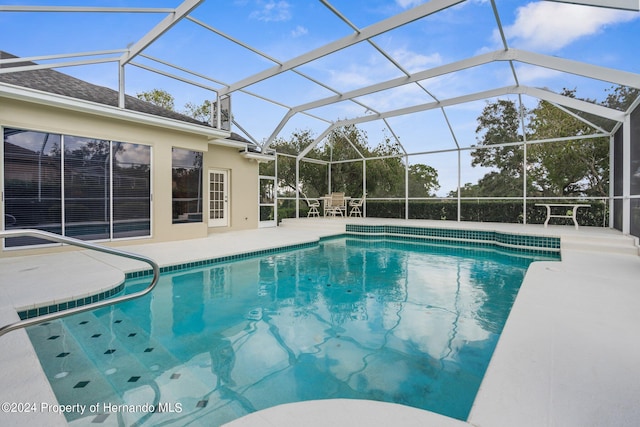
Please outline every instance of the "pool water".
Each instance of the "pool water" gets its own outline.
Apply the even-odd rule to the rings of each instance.
[[[323,241],[308,248],[163,274],[153,293],[141,299],[28,328],[28,332],[60,404],[79,405],[66,415],[71,425],[220,425],[249,413],[284,403],[316,399],[343,398],[379,400],[422,408],[465,421],[529,263],[554,257],[456,245],[434,245],[390,239],[342,237]],[[129,293],[148,285],[149,278],[127,281]]]

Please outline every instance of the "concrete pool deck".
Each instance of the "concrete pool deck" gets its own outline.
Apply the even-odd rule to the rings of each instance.
[[[377,219],[301,219],[284,221],[282,227],[214,234],[205,239],[153,244],[133,242],[123,250],[149,256],[164,266],[316,240],[320,237],[344,232],[344,223],[406,225],[488,230],[561,237],[562,262],[535,262],[528,271],[466,423],[433,413],[397,405],[366,401],[332,400],[283,405],[254,413],[226,424],[230,427],[293,426],[303,425],[364,426],[402,425],[459,427],[546,426],[640,426],[640,342],[637,338],[640,318],[640,256],[632,238],[611,229],[532,225]],[[27,308],[37,298],[42,303],[51,303],[62,298],[98,292],[118,284],[127,272],[147,267],[142,263],[84,250],[44,255],[22,256],[0,259],[0,321],[4,324],[19,320],[15,310]],[[18,403],[55,404],[55,399],[25,332],[19,329],[2,336],[0,391],[2,402]],[[31,413],[0,413],[0,425],[67,425],[62,415],[39,410]]]

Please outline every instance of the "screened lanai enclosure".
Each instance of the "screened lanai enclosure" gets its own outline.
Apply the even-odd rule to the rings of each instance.
[[[223,2],[207,0],[190,0],[128,1],[61,2],[16,0],[0,6],[0,21],[4,29],[0,49],[18,57],[0,60],[2,74],[49,67],[119,91],[119,108],[127,108],[125,92],[204,121],[203,125],[235,132],[249,141],[247,156],[260,162],[260,221],[273,225],[286,218],[307,217],[310,201],[337,192],[362,201],[362,214],[368,217],[542,224],[547,213],[540,203],[584,203],[590,206],[577,212],[580,225],[615,228],[640,237],[640,58],[637,41],[640,34],[639,0],[514,1],[491,0],[371,1],[336,0]],[[26,60],[32,65],[6,66]]]

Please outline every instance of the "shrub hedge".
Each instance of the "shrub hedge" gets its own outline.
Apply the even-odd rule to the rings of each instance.
[[[462,200],[461,205],[461,221],[513,223],[522,223],[522,202],[517,200],[508,200],[478,201]],[[412,200],[409,204],[409,219],[444,220],[457,221],[457,200]],[[401,200],[390,200],[386,201],[368,200],[366,204],[366,217],[405,219],[405,202]],[[609,227],[609,210],[607,204],[600,201],[589,201],[591,207],[579,209],[577,215],[578,224],[584,226]],[[536,200],[527,202],[526,212],[528,224],[543,224],[546,218],[546,208],[534,205],[538,203],[544,203],[545,201]],[[295,217],[295,202],[288,200],[279,206],[278,213],[279,220]],[[549,224],[566,225],[573,225],[572,219],[552,218]],[[303,203],[300,207],[300,217],[306,217],[308,207]],[[561,208],[556,208],[555,212],[564,214]],[[561,203],[557,201],[549,201],[549,203]]]
[[[478,201],[462,200],[461,205],[461,221],[513,223],[523,223],[522,202],[514,200]],[[409,219],[449,220],[457,220],[457,200],[422,200],[409,202]],[[609,207],[604,203],[599,201],[590,201],[591,207],[579,209],[577,213],[577,220],[580,225],[601,227],[608,226]],[[367,217],[390,218],[405,218],[405,203],[401,200],[397,201],[367,201],[366,210]],[[545,201],[528,201],[526,209],[527,223],[534,224],[543,224],[546,218],[546,208],[534,205]],[[549,224],[560,224],[573,225],[572,219],[552,218]],[[562,208],[556,208],[555,212],[563,215]],[[558,203],[556,200],[549,203]]]

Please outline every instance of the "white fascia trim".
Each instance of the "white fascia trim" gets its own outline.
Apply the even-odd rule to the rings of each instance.
[[[246,152],[241,153],[241,154],[245,159],[258,161],[257,162],[259,163],[264,162],[270,162],[275,160],[275,155],[264,154],[260,153]]]
[[[223,146],[234,148],[245,149],[247,148],[247,143],[244,143],[240,141],[236,141],[234,140],[217,137],[215,138],[211,138],[209,139],[209,143],[214,145]]]
[[[226,138],[230,136],[229,132],[203,126],[180,121],[175,119],[167,118],[93,102],[13,85],[0,82],[0,97],[29,102],[36,104],[60,108],[90,114],[138,123],[156,127],[199,135],[208,138],[209,140]]]

